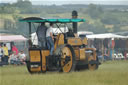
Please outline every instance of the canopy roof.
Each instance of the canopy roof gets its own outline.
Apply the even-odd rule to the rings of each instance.
[[[27,39],[21,35],[1,35],[0,33],[0,42],[7,42],[16,41],[14,42],[22,41],[26,41]]]
[[[91,39],[95,39],[95,38],[99,39],[112,38],[128,38],[128,37],[119,35],[114,34],[110,33],[105,33],[107,34],[99,34],[87,35],[87,38]]]
[[[65,23],[78,22],[85,22],[85,19],[69,19],[63,18],[65,19],[62,18],[58,19],[60,18],[57,19],[53,18],[49,18],[45,19],[47,18],[34,17],[26,17],[28,18],[21,19],[18,21],[25,22],[32,22],[39,23],[43,22],[54,23]]]

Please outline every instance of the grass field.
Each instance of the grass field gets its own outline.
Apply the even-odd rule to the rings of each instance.
[[[45,74],[32,74],[34,75],[29,74],[25,66],[6,66],[0,67],[0,85],[128,85],[128,61],[108,61],[101,64],[99,68],[99,69],[95,71],[91,71],[85,70],[77,72],[64,73],[52,72],[48,72]]]

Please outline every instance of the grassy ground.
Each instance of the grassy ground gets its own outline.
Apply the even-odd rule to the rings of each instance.
[[[91,71],[85,70],[77,72],[64,73],[52,72],[48,72],[45,74],[34,74],[32,75],[28,73],[26,67],[24,66],[8,66],[0,67],[0,85],[128,85],[128,81],[127,83],[128,77],[128,61],[109,61],[105,62],[101,65],[100,65],[99,69],[95,71]]]

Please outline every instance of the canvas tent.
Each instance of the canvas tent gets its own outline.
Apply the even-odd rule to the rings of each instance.
[[[19,35],[10,35],[4,34],[0,34],[0,42],[13,42],[11,41],[15,42],[22,41],[26,41],[28,39],[24,37],[25,36]]]
[[[6,43],[6,47],[7,46],[9,51],[11,52],[11,47],[12,43],[13,43],[17,46],[18,50],[24,50],[24,51],[27,55],[27,48],[26,50],[27,46],[27,41],[26,43],[27,39],[28,38],[23,37],[25,36],[19,35],[9,34],[1,33],[0,36],[0,44],[4,43],[5,45]]]
[[[114,38],[124,38],[124,39],[128,38],[127,36],[123,36],[110,33],[107,33],[103,34],[99,34],[87,35],[86,37],[89,39],[96,39],[94,38],[99,39]]]
[[[78,33],[78,37],[80,35],[92,35],[93,33],[94,32],[86,31],[78,31],[77,35]]]
[[[103,56],[105,54],[106,55],[107,53],[108,58],[112,60],[114,57],[113,55],[116,51],[116,53],[121,52],[125,51],[123,50],[128,51],[126,49],[128,48],[126,42],[127,44],[128,40],[127,42],[128,38],[127,36],[123,36],[111,33],[106,33],[102,34],[98,34],[88,35],[86,36],[88,39],[90,46],[93,45],[98,49],[99,49]],[[92,44],[91,42],[92,40]]]

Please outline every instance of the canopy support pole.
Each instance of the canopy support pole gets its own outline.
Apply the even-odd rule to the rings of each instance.
[[[31,22],[27,23],[29,24],[29,39],[31,39]]]
[[[28,40],[29,44],[29,47],[32,47],[31,35],[31,22],[28,22],[29,26],[29,42]]]

